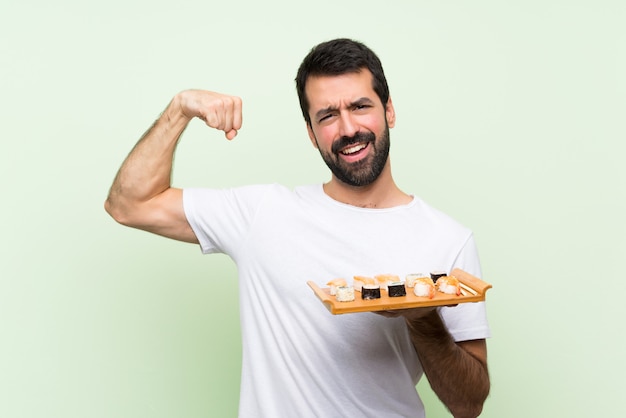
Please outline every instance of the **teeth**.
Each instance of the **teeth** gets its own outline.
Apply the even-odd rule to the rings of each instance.
[[[341,152],[342,154],[347,155],[358,152],[366,147],[366,144],[358,144],[354,146],[343,150]]]

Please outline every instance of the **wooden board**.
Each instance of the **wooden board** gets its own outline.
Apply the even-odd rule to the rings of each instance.
[[[381,290],[381,298],[372,300],[362,300],[360,292],[355,291],[355,300],[350,302],[338,302],[335,296],[330,296],[330,288],[321,288],[311,280],[307,282],[316,295],[332,314],[339,314],[363,312],[369,312],[424,307],[454,305],[462,303],[485,301],[485,292],[493,286],[460,269],[454,269],[450,274],[458,279],[461,284],[461,295],[449,295],[437,291],[433,298],[415,296],[412,288],[407,288],[407,296],[389,297],[385,290]]]

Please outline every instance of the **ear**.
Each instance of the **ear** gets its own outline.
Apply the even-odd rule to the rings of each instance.
[[[317,149],[318,147],[317,141],[315,135],[313,131],[310,123],[306,123],[308,135],[314,147]]]
[[[391,97],[389,97],[386,105],[386,109],[385,113],[387,122],[389,128],[393,128],[395,126],[396,116]]]

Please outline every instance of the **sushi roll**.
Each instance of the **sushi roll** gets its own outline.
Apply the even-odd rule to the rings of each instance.
[[[344,286],[346,285],[337,287],[336,300],[340,302],[346,302],[353,301],[355,300],[354,287],[350,286]]]
[[[430,275],[431,279],[436,283],[438,279],[442,277],[447,276],[447,274],[445,271],[441,270],[435,270],[430,273]]]
[[[379,284],[364,284],[361,291],[361,296],[363,300],[367,300],[378,299],[381,297],[380,286]]]
[[[414,287],[416,280],[420,279],[421,278],[431,278],[427,275],[422,273],[413,273],[411,274],[407,274],[405,278],[405,282],[407,287],[412,288]]]
[[[435,285],[432,279],[428,277],[420,277],[415,280],[414,285],[414,294],[419,297],[427,297],[431,300],[435,295]]]
[[[346,280],[341,278],[337,278],[330,281],[326,284],[330,287],[330,295],[334,296],[335,295],[337,294],[337,288],[341,286],[346,286]]]
[[[363,285],[368,284],[372,285],[377,284],[377,282],[374,278],[363,276],[354,276],[353,279],[353,286],[355,290],[361,292]]]
[[[388,291],[388,289],[389,283],[394,282],[400,281],[399,277],[395,275],[389,274],[379,274],[381,275],[376,275],[375,278],[378,282],[380,285],[381,289]]]
[[[443,276],[438,279],[436,283],[437,289],[439,291],[446,294],[456,294],[458,297],[461,293],[461,288],[458,279],[453,276]]]
[[[395,297],[406,296],[406,289],[403,281],[396,281],[396,282],[392,282],[388,284],[388,293],[389,297]]]

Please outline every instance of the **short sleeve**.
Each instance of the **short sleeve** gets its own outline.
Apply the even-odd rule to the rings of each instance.
[[[491,333],[488,322],[485,302],[477,302],[475,303],[466,303],[460,304],[454,307],[442,307],[439,311],[450,333],[456,341],[462,341],[487,338],[491,337]],[[454,263],[453,268],[459,268],[477,277],[482,278],[481,268],[477,249],[473,235],[470,235],[458,255]]]

